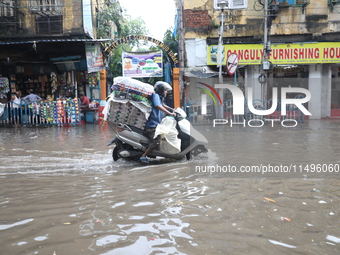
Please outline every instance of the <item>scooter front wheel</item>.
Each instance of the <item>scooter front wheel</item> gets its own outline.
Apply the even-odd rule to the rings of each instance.
[[[194,155],[194,157],[202,153],[204,153],[208,152],[208,151],[205,146],[201,145],[196,146],[193,150],[192,150],[186,154],[186,156],[187,160],[191,160]]]

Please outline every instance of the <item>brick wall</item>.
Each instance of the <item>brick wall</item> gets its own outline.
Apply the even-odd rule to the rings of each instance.
[[[184,27],[186,28],[190,28],[207,27],[211,25],[211,18],[208,14],[208,11],[202,10],[184,10],[183,20],[184,22]]]

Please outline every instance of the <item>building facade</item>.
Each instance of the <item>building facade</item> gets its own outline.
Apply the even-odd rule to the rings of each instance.
[[[104,68],[98,64],[101,51],[100,44],[101,40],[97,39],[96,31],[97,21],[97,14],[104,4],[104,0],[83,0],[77,1],[55,0],[28,0],[24,1],[16,0],[0,1],[0,78],[9,82],[9,89],[0,88],[0,101],[5,104],[15,92],[20,92],[22,97],[28,94],[29,89],[44,99],[49,98],[56,99],[61,96],[74,95],[84,93],[93,100],[99,100],[99,71]],[[91,63],[95,58],[98,62]],[[94,68],[89,71],[89,67]]]
[[[280,99],[282,87],[298,87],[306,89],[311,93],[311,98],[305,106],[311,114],[310,119],[317,119],[339,115],[340,91],[340,1],[336,0],[319,1],[303,0],[281,0],[264,2],[264,0],[236,0],[231,2],[244,4],[245,8],[233,9],[224,8],[223,13],[223,24],[221,24],[222,10],[215,7],[219,0],[185,0],[177,2],[182,15],[184,38],[183,78],[186,95],[186,101],[193,105],[200,102],[202,94],[206,93],[204,89],[200,89],[200,84],[204,83],[213,87],[220,83],[222,74],[223,83],[235,85],[242,89],[248,98],[248,87],[252,87],[252,98],[264,103],[272,97],[273,88],[277,88]],[[231,54],[236,54],[238,59],[238,67],[235,74],[230,74],[230,64],[227,59]],[[225,89],[218,89],[221,100],[225,102],[231,98],[230,92]],[[263,82],[259,76],[266,74],[267,82]],[[219,55],[219,44],[222,44],[223,55]],[[218,65],[220,56],[222,56],[222,69]],[[292,93],[291,97],[298,97],[302,95]],[[263,57],[267,51],[267,59]],[[221,37],[220,30],[224,30]]]

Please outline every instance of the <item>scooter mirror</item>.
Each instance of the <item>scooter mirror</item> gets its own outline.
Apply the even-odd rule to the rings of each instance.
[[[187,115],[184,110],[180,108],[176,108],[174,112],[175,112],[177,117],[179,117],[186,118],[187,116]]]

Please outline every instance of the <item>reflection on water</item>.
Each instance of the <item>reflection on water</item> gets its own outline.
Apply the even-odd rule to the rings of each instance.
[[[307,175],[296,178],[285,178],[281,175],[268,178],[262,175],[245,178],[241,175],[233,177],[221,175],[216,178],[210,174],[192,173],[192,165],[229,164],[235,165],[276,164],[339,163],[340,121],[310,121],[289,129],[279,127],[258,129],[203,126],[196,126],[209,140],[209,157],[201,157],[190,163],[184,160],[176,162],[163,161],[149,166],[141,166],[137,163],[120,161],[113,163],[111,156],[112,148],[105,147],[112,135],[111,131],[95,124],[72,128],[0,128],[0,205],[1,209],[0,230],[1,254],[130,254],[327,254],[339,254],[340,237],[339,224],[339,178],[325,174],[312,179]]]

